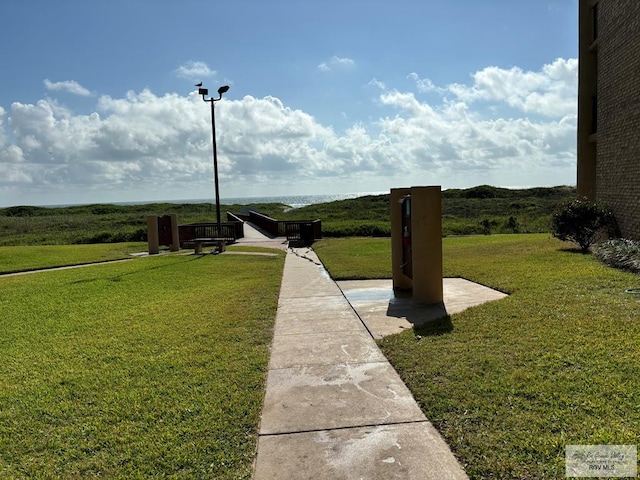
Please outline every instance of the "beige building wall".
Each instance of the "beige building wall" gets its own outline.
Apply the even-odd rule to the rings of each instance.
[[[600,0],[598,7],[598,119],[598,128],[596,174],[596,199],[612,208],[625,237],[640,239],[640,0]]]
[[[615,215],[624,237],[640,240],[640,0],[579,0],[579,60],[578,145],[578,195],[594,199],[610,207]],[[588,104],[595,86],[596,97],[595,109]]]

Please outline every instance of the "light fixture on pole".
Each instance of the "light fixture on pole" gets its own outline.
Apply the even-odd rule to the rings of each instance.
[[[222,237],[221,224],[219,189],[217,159],[216,133],[215,126],[215,120],[214,103],[222,99],[222,94],[227,92],[230,87],[226,85],[222,86],[218,89],[219,98],[216,99],[212,97],[208,99],[204,98],[208,95],[208,89],[202,87],[202,83],[195,85],[199,87],[198,94],[202,95],[202,100],[211,104],[212,133],[213,145],[214,182],[215,186],[216,213],[217,233],[216,231],[218,237]]]

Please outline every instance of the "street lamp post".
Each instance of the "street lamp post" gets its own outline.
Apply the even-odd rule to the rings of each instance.
[[[217,159],[216,132],[215,127],[215,115],[214,108],[215,102],[221,100],[222,94],[227,92],[229,90],[229,86],[225,85],[220,87],[218,90],[219,98],[216,99],[212,97],[208,99],[204,98],[208,95],[208,89],[204,88],[199,88],[198,92],[202,97],[203,101],[211,103],[211,109],[213,149],[214,180],[215,188],[216,211],[217,233],[218,238],[222,236],[220,207],[219,188],[218,176]],[[197,86],[201,87],[201,83]]]

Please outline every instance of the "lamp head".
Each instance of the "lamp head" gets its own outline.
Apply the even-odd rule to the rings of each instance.
[[[208,95],[208,89],[204,88],[199,88],[198,93],[199,95],[203,95],[204,96]]]
[[[218,89],[218,93],[221,97],[222,95],[222,94],[227,92],[228,91],[230,87],[227,85],[223,86],[222,86]]]

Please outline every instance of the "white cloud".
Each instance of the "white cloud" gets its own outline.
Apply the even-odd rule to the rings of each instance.
[[[2,148],[5,144],[7,140],[6,137],[5,131],[5,127],[4,125],[6,116],[6,112],[2,106],[0,106],[0,148]]]
[[[333,56],[329,60],[318,65],[318,69],[322,71],[328,72],[340,68],[350,68],[355,65],[355,61],[347,57],[343,57]]]
[[[419,92],[428,92],[435,91],[443,94],[443,90],[436,87],[430,79],[426,78],[420,78],[418,74],[413,72],[408,75],[407,79],[408,78],[414,80],[417,88]]]
[[[384,82],[377,80],[379,79],[374,78],[366,85],[370,86],[374,86],[383,91],[386,90],[386,85]]]
[[[176,69],[175,72],[177,76],[195,81],[197,81],[215,76],[217,72],[209,68],[206,62],[190,60]]]
[[[490,183],[498,185],[542,185],[571,183],[575,174],[575,82],[576,61],[559,59],[536,72],[490,67],[473,75],[474,84],[437,86],[413,73],[409,77],[416,81],[416,92],[382,91],[375,103],[393,114],[353,125],[341,134],[315,120],[309,113],[289,107],[276,97],[227,99],[215,104],[219,168],[222,196],[246,195],[248,190],[277,193],[288,185],[322,192],[341,184],[343,188],[377,190],[411,184],[442,184],[450,187]],[[100,96],[93,114],[77,115],[49,98],[30,104],[14,103],[9,111],[0,110],[0,196],[7,205],[28,202],[7,197],[19,190],[27,199],[32,192],[77,192],[89,201],[163,199],[212,197],[211,123],[208,108],[194,91],[187,97],[172,93],[159,96],[148,90],[129,92],[122,98]],[[503,118],[490,110],[506,105],[523,113]],[[426,90],[440,93],[442,98],[427,102],[416,95]]]
[[[473,74],[473,85],[453,84],[447,86],[447,90],[461,100],[466,102],[485,101],[494,101],[501,102],[523,111],[552,117],[560,115],[576,114],[577,83],[578,63],[577,59],[559,59],[544,66],[540,72],[524,71],[517,67],[507,69],[491,66]]]
[[[86,97],[91,96],[91,92],[87,89],[74,80],[57,82],[52,82],[48,79],[44,79],[44,84],[47,90],[54,91],[65,91],[77,95]]]
[[[383,103],[396,106],[403,114],[381,120],[382,132],[396,144],[404,142],[403,152],[415,165],[434,169],[442,174],[488,172],[492,170],[511,169],[525,175],[527,169],[545,169],[548,164],[555,162],[569,166],[574,160],[575,120],[534,122],[525,118],[484,120],[462,103],[445,104],[436,109],[417,101],[413,95],[396,93],[382,96]]]

